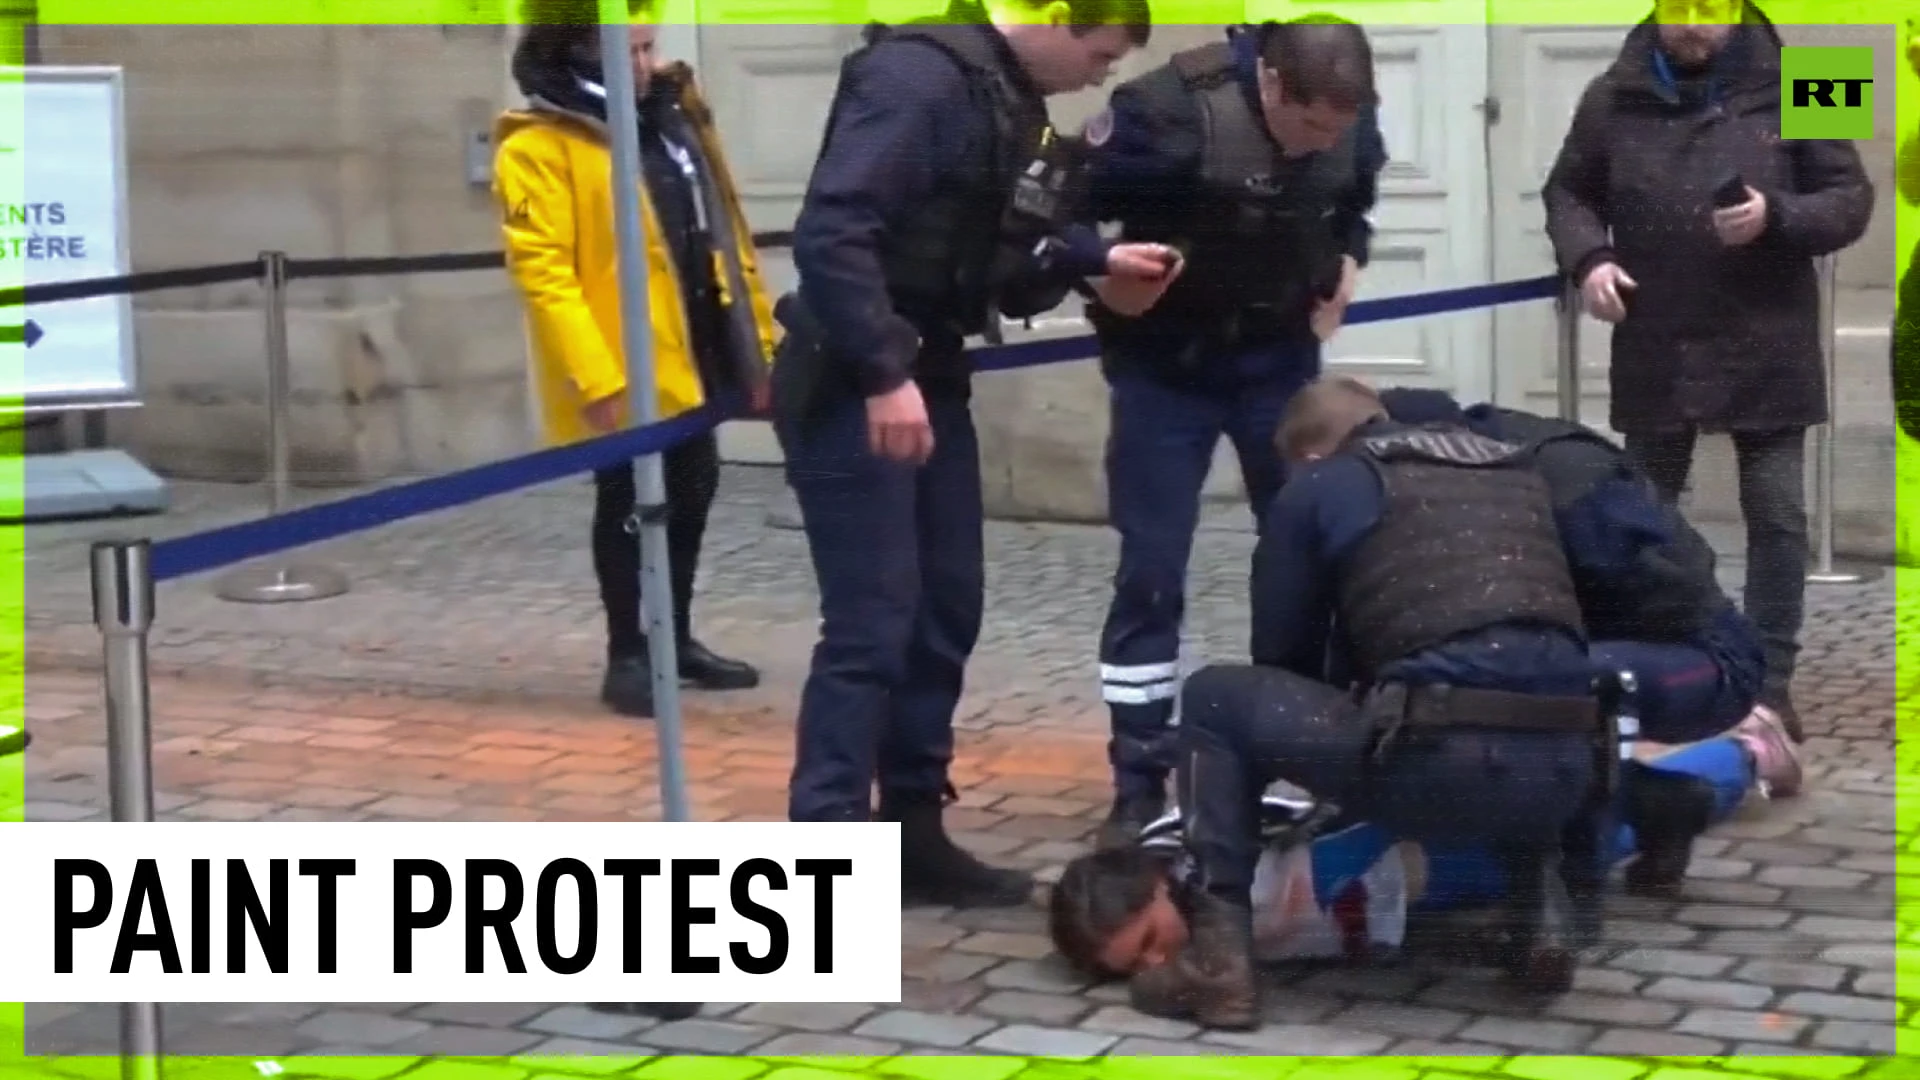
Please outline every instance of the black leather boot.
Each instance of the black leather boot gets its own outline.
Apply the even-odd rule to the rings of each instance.
[[[1693,843],[1710,825],[1716,795],[1710,785],[1701,779],[1634,764],[1622,772],[1626,821],[1634,832],[1637,855],[1625,872],[1625,885],[1629,894],[1656,899],[1676,899],[1682,888],[1691,857]]]
[[[759,685],[760,675],[757,669],[743,661],[720,656],[696,640],[690,639],[679,646],[677,657],[680,678],[703,690],[722,691],[751,689]]]
[[[942,906],[964,909],[1015,907],[1033,901],[1035,878],[1023,871],[988,866],[952,841],[944,828],[943,815],[946,799],[942,793],[882,793],[878,820],[898,822],[901,827],[903,904],[910,906]]]
[[[1550,849],[1502,849],[1498,855],[1507,880],[1507,896],[1502,906],[1502,966],[1521,988],[1536,995],[1557,996],[1571,990],[1577,958],[1573,940],[1573,910],[1562,874],[1561,855]]]
[[[1606,854],[1607,837],[1602,830],[1611,826],[1611,817],[1605,822],[1584,816],[1568,826],[1563,844],[1561,874],[1571,905],[1571,942],[1576,949],[1588,949],[1600,944],[1604,935],[1604,891],[1608,866]]]
[[[1103,850],[1128,847],[1136,842],[1142,830],[1165,813],[1166,799],[1163,789],[1150,792],[1117,796],[1105,820],[1097,831],[1095,842],[1097,848]]]
[[[1260,1023],[1260,993],[1252,958],[1251,911],[1245,904],[1197,888],[1193,893],[1189,940],[1171,962],[1136,974],[1129,983],[1131,1006],[1143,1014],[1226,1030],[1251,1030]]]
[[[601,701],[616,713],[630,717],[646,719],[655,717],[651,660],[645,652],[631,656],[617,656],[610,659],[603,681]]]

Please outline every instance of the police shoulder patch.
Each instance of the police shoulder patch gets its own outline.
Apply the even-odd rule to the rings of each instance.
[[[1096,148],[1105,145],[1112,137],[1115,127],[1114,114],[1112,108],[1106,108],[1088,120],[1082,130],[1082,138],[1087,146]]]

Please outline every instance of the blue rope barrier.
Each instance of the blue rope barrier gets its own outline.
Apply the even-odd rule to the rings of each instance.
[[[154,580],[164,581],[200,573],[603,468],[663,451],[741,415],[733,403],[715,403],[652,425],[385,488],[263,518],[156,542],[150,551]],[[1353,325],[1469,310],[1557,297],[1560,289],[1559,278],[1545,277],[1354,302],[1344,322]],[[1094,336],[1081,336],[991,347],[975,351],[976,367],[983,371],[1000,371],[1087,359],[1098,354]]]

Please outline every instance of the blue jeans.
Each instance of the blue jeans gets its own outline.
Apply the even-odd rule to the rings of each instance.
[[[820,593],[821,634],[802,693],[788,815],[794,821],[866,820],[871,815],[871,793],[876,777],[884,794],[936,795],[946,789],[953,750],[953,716],[962,692],[965,667],[979,636],[984,602],[983,513],[977,439],[969,407],[965,400],[931,397],[926,402],[935,442],[931,459],[919,468],[882,459],[869,450],[864,400],[854,398],[825,409],[809,420],[777,424],[789,483],[796,495]]]

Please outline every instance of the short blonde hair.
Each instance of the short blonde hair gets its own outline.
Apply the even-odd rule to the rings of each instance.
[[[1336,450],[1355,429],[1373,420],[1387,418],[1386,410],[1377,392],[1362,380],[1345,375],[1325,375],[1304,387],[1293,396],[1283,413],[1276,441],[1278,451],[1286,461],[1300,461],[1315,455],[1323,456]]]

